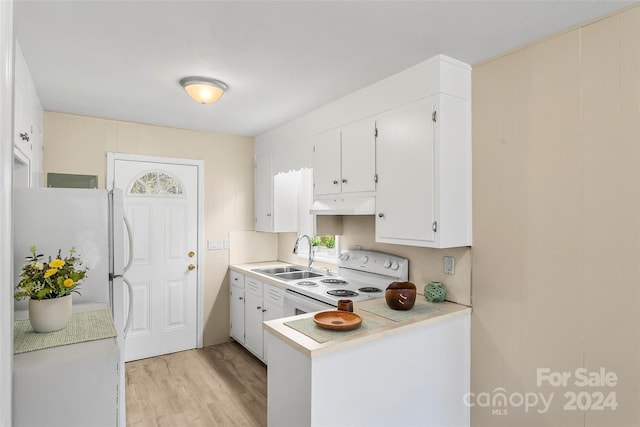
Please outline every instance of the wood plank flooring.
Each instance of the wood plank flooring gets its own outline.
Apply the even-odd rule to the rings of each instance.
[[[267,426],[267,389],[266,366],[234,341],[218,345],[151,358],[126,363],[126,396],[127,426],[160,426],[164,427],[199,426],[227,426],[232,427]]]

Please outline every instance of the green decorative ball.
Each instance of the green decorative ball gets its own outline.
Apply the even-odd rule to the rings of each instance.
[[[426,299],[430,302],[441,302],[445,300],[446,294],[446,290],[441,282],[430,282],[425,286],[424,293]]]

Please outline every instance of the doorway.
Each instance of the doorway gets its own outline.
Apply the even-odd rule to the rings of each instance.
[[[131,283],[132,297],[125,296],[124,307],[132,307],[130,323],[125,342],[125,362],[194,348],[202,346],[202,244],[203,162],[194,160],[108,153],[107,182],[108,187],[122,189],[125,213],[131,225],[133,240],[133,253],[131,267],[125,274],[125,278]],[[129,258],[128,245],[125,249],[125,259]]]

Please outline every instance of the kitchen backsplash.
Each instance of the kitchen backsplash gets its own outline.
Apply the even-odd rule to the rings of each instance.
[[[375,218],[371,216],[343,216],[343,233],[340,237],[340,250],[349,249],[359,245],[364,249],[385,252],[404,257],[409,259],[409,280],[416,285],[418,292],[422,293],[425,285],[431,281],[438,281],[443,283],[447,291],[447,300],[466,305],[471,306],[471,248],[467,247],[444,249],[437,249],[379,243],[375,243]],[[300,264],[302,259],[291,253],[296,237],[296,233],[280,233],[278,237],[278,259],[284,262]],[[445,274],[443,268],[443,256],[453,256],[455,260],[455,275]],[[333,271],[337,271],[337,266],[316,261],[313,266],[318,267],[327,266]]]

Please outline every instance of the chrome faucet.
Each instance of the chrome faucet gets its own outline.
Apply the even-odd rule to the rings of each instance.
[[[299,236],[296,240],[293,250],[293,254],[298,254],[298,246],[301,239],[305,238],[307,239],[309,244],[308,261],[308,268],[310,271],[313,261],[314,261],[313,256],[312,246],[311,239],[309,235],[304,234],[304,235]]]

